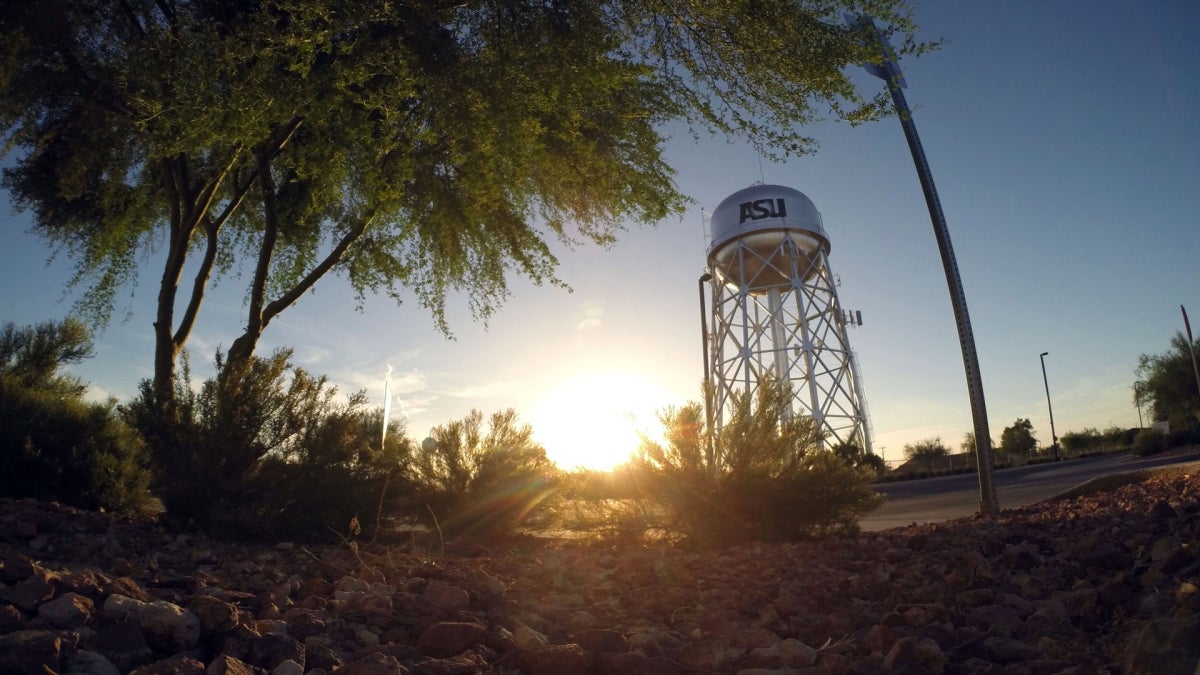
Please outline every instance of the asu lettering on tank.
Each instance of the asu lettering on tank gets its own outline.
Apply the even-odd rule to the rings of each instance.
[[[765,218],[782,218],[787,216],[784,198],[764,199],[739,203],[740,218],[739,225],[749,220],[759,220]]]

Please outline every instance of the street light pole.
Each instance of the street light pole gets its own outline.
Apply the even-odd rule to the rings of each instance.
[[[1052,452],[1055,460],[1058,461],[1060,458],[1058,448],[1058,439],[1055,430],[1051,401],[1044,359],[1048,352],[1042,352],[1040,357],[1044,383],[1047,399],[1052,436]]]
[[[705,420],[706,448],[706,456],[709,470],[715,470],[715,464],[713,436],[713,413],[711,405],[712,393],[709,357],[709,339],[706,313],[705,292],[705,284],[712,279],[712,274],[706,271],[698,278],[698,290],[699,296],[704,380],[703,384]]]
[[[881,51],[882,64],[867,63],[863,66],[869,73],[885,81],[904,131],[924,194],[940,253],[955,319],[963,359],[976,442],[976,450],[980,496],[980,514],[990,517],[998,515],[1000,511],[994,483],[991,440],[978,357],[960,273],[953,249],[948,228],[929,165],[912,118],[912,113],[902,92],[905,85],[901,72],[885,36],[880,33],[870,18],[846,17],[852,28],[863,26],[870,30]]]
[[[1134,383],[1135,403],[1137,407],[1139,418],[1139,429],[1144,428],[1144,424],[1141,403],[1141,395],[1143,383],[1139,381]]]

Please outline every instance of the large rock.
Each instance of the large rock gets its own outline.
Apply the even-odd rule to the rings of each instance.
[[[201,622],[197,616],[172,603],[161,600],[142,604],[138,609],[139,620],[148,643],[153,647],[166,652],[190,649],[199,643],[201,632]]]
[[[423,654],[437,658],[445,658],[461,653],[475,644],[483,641],[486,634],[486,628],[478,624],[465,622],[439,622],[430,626],[423,631],[417,641],[417,647]]]
[[[43,675],[47,672],[58,672],[64,663],[65,649],[70,644],[59,631],[41,630],[21,630],[0,636],[0,673],[7,675]]]
[[[38,616],[54,628],[70,629],[82,627],[90,622],[95,612],[93,600],[73,592],[69,592],[49,602],[42,604],[38,609]]]
[[[588,675],[592,669],[594,658],[592,653],[575,644],[556,645],[535,650],[519,652],[514,660],[514,664],[526,675]]]

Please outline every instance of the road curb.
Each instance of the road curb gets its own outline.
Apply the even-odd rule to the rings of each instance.
[[[1144,481],[1153,476],[1162,474],[1169,475],[1188,475],[1200,469],[1200,458],[1196,461],[1153,468],[1135,470],[1095,477],[1058,494],[1035,503],[1039,504],[1075,498],[1110,491],[1128,485]]]

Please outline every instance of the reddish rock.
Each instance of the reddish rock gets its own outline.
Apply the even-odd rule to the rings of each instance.
[[[409,671],[398,660],[393,657],[377,653],[372,653],[350,662],[337,670],[337,675],[408,675]]]
[[[575,644],[556,645],[518,653],[513,662],[525,675],[588,675],[592,669],[594,658],[592,653]]]
[[[195,658],[184,655],[177,655],[134,669],[128,675],[205,675],[205,664]]]
[[[205,675],[269,675],[269,671],[258,667],[249,665],[231,656],[222,654],[215,658],[207,667],[205,671]]]
[[[595,666],[595,675],[690,675],[691,671],[680,663],[664,657],[649,657],[643,654],[635,652],[621,653],[610,652],[596,655]]]
[[[35,569],[31,575],[11,586],[0,587],[0,601],[14,605],[27,612],[34,613],[41,604],[54,598],[57,590],[58,575],[43,569]]]
[[[82,627],[90,622],[95,612],[94,604],[92,600],[76,593],[70,592],[56,599],[41,605],[38,609],[38,616],[54,628],[70,629]]]
[[[202,635],[206,636],[215,633],[231,630],[238,625],[238,609],[234,604],[209,596],[196,596],[190,604],[189,609],[200,621]]]
[[[900,639],[892,646],[884,660],[883,665],[891,671],[897,671],[906,668],[913,672],[925,672],[939,674],[943,672],[947,659],[937,643],[929,639],[917,637],[905,637]]]
[[[614,652],[625,652],[629,650],[629,643],[625,636],[618,631],[603,629],[590,629],[582,632],[576,636],[575,641],[583,648],[593,653]]]
[[[43,675],[47,672],[57,672],[61,669],[64,658],[64,648],[68,646],[62,634],[58,631],[40,630],[22,630],[0,636],[0,673],[7,675]]]
[[[421,653],[436,658],[443,658],[453,656],[464,651],[473,645],[483,641],[487,630],[479,624],[462,622],[440,622],[430,626],[423,631],[417,641],[417,646]]]
[[[468,593],[463,589],[437,581],[429,581],[421,595],[422,601],[436,612],[443,614],[467,607],[470,601]]]

